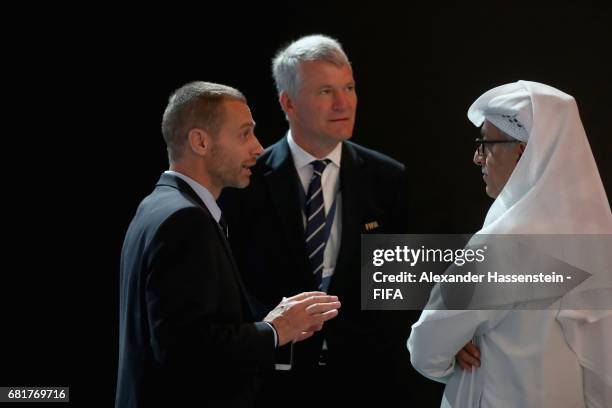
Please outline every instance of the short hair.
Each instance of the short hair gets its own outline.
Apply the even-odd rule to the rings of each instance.
[[[318,34],[303,37],[280,49],[276,54],[272,62],[272,73],[279,96],[283,92],[287,92],[292,98],[296,96],[300,86],[300,63],[307,61],[325,61],[333,64],[339,67],[344,66],[351,66],[350,62],[341,45],[338,41],[328,36]]]
[[[200,81],[196,81],[184,85],[173,92],[169,98],[168,104],[164,112],[162,122],[162,134],[166,144],[170,163],[181,158],[190,131],[198,126],[213,136],[218,133],[225,119],[225,111],[223,107],[223,102],[228,99],[246,102],[245,96],[238,90],[225,85]]]

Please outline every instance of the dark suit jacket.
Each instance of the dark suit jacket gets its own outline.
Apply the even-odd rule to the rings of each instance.
[[[252,398],[262,369],[271,367],[274,350],[274,333],[266,323],[251,323],[253,318],[242,283],[228,244],[218,225],[196,193],[182,179],[163,173],[152,194],[142,201],[127,231],[121,257],[119,366],[116,405],[120,407],[181,406],[246,406]]]
[[[350,142],[343,142],[340,178],[342,200],[342,219],[341,242],[334,274],[327,293],[338,295],[342,303],[339,315],[325,325],[323,333],[294,346],[294,371],[316,367],[324,335],[328,345],[328,366],[344,377],[368,384],[366,390],[354,386],[353,393],[377,393],[374,383],[390,385],[405,383],[411,366],[405,344],[411,324],[418,314],[387,311],[361,311],[360,243],[361,233],[408,233],[408,211],[406,207],[406,180],[405,167],[393,159]],[[304,229],[300,206],[300,185],[286,137],[264,151],[253,170],[250,186],[243,190],[227,189],[219,200],[229,224],[230,240],[246,285],[260,316],[265,314],[285,296],[316,289],[315,281],[310,269],[304,241]],[[367,231],[365,225],[376,221],[378,228]]]

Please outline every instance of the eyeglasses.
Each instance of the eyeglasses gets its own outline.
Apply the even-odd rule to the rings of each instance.
[[[487,140],[480,138],[475,139],[475,141],[477,145],[477,149],[478,155],[484,158],[486,157],[486,150],[484,149],[484,145],[487,144],[495,144],[516,143],[522,143],[521,141],[517,140]]]

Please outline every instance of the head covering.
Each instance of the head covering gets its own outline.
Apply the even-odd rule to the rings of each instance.
[[[486,119],[506,134],[520,141],[527,142],[532,127],[533,119],[531,99],[529,92],[519,83],[510,84],[499,86],[488,91],[478,98],[468,110],[468,117],[476,126],[480,126]]]
[[[468,118],[478,127],[486,119],[519,140],[528,140],[525,151],[503,189],[490,208],[482,228],[477,234],[602,234],[590,240],[590,246],[562,245],[549,249],[549,254],[571,265],[575,265],[593,275],[561,298],[561,309],[556,317],[562,327],[569,345],[577,355],[582,367],[588,367],[584,376],[595,376],[612,391],[612,354],[602,352],[609,348],[612,335],[612,310],[607,310],[612,298],[612,251],[609,243],[612,232],[612,212],[573,97],[555,88],[537,82],[520,81],[497,87],[483,94],[469,109]],[[512,126],[502,126],[498,115],[511,115],[527,129],[527,137],[513,132]],[[570,305],[581,305],[574,309]]]
[[[516,118],[527,130],[527,146],[521,158],[503,189],[489,210],[479,234],[612,234],[612,214],[594,158],[579,116],[577,105],[573,97],[547,85],[528,81],[519,81],[497,87],[485,93],[475,101],[468,111],[468,118],[477,126],[500,112],[515,112]]]

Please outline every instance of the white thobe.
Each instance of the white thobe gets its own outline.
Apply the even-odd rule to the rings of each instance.
[[[470,407],[502,407],[506,408],[552,407],[556,408],[573,407],[605,407],[607,403],[612,402],[612,388],[590,371],[568,344],[562,323],[559,319],[559,300],[547,310],[473,310],[425,310],[413,328],[408,343],[412,364],[423,375],[446,384],[441,406],[457,408]],[[481,366],[471,371],[466,371],[455,365],[455,355],[470,339],[479,347]],[[601,326],[602,334],[609,331],[612,320],[612,311],[602,311],[602,317],[593,327]],[[610,361],[610,354],[600,349],[602,361]]]

